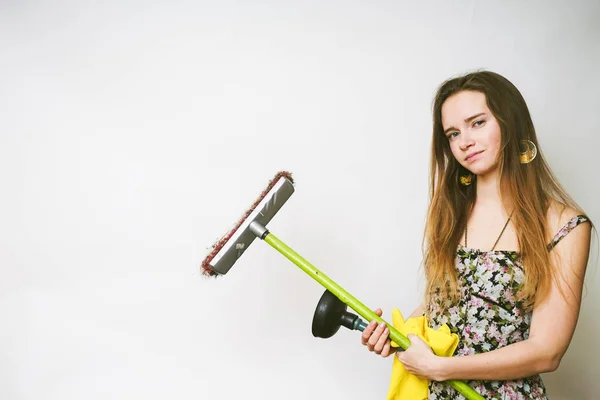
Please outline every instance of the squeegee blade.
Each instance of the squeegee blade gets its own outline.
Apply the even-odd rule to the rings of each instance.
[[[214,256],[209,263],[211,269],[217,274],[223,275],[227,273],[235,263],[244,253],[256,238],[256,236],[250,228],[250,224],[255,221],[266,227],[266,226],[294,192],[294,185],[290,180],[282,175],[277,181],[240,225],[227,241]]]

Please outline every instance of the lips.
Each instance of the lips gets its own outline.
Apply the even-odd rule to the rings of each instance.
[[[466,161],[472,160],[471,159],[479,154],[480,154],[484,151],[477,151],[479,152],[475,152],[470,154],[466,157]]]

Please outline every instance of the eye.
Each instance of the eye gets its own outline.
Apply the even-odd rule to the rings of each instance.
[[[482,126],[485,122],[485,121],[486,120],[483,119],[475,121],[473,125],[478,127]]]
[[[457,131],[453,131],[455,132],[450,132],[447,136],[448,139],[451,140],[454,138],[456,138],[459,134],[459,132]]]

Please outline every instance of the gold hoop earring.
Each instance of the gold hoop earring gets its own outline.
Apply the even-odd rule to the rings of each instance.
[[[521,148],[522,150],[519,155],[520,161],[523,165],[529,163],[535,159],[537,155],[538,151],[536,145],[532,141],[526,140],[521,140]]]
[[[469,174],[465,175],[461,175],[459,178],[460,183],[464,186],[468,186],[472,184],[473,182],[473,176],[472,174]]]

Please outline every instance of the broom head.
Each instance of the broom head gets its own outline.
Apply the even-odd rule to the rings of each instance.
[[[290,172],[282,171],[277,173],[251,207],[242,216],[234,227],[212,246],[212,250],[201,263],[202,273],[206,276],[216,276],[226,274],[254,240],[256,236],[250,229],[250,224],[255,221],[265,227],[273,217],[294,192],[294,182]]]

